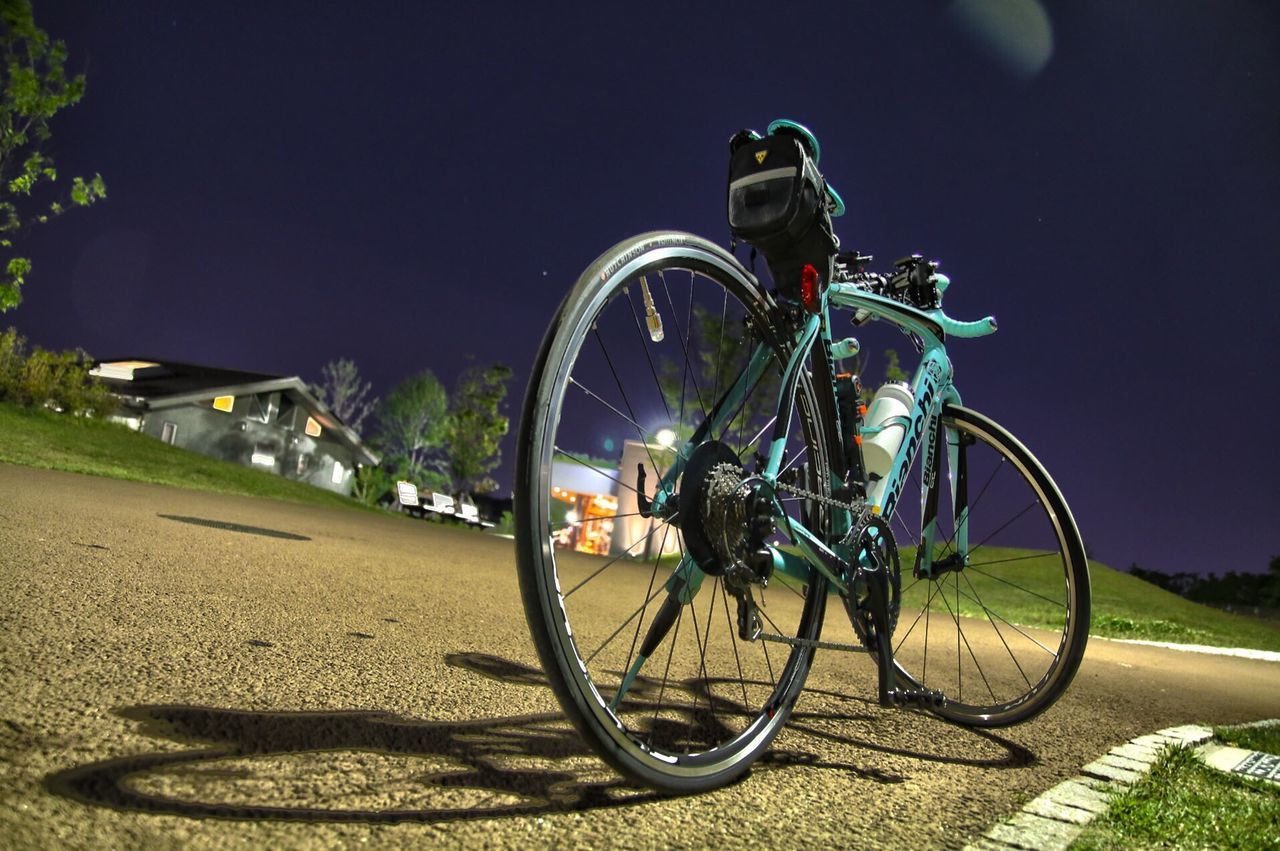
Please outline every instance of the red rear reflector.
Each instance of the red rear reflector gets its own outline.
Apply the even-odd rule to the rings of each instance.
[[[817,313],[821,307],[820,279],[817,269],[811,264],[806,264],[801,271],[801,285],[800,289],[802,303],[805,309],[812,313]]]

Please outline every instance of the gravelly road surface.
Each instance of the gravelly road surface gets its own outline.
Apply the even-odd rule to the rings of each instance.
[[[883,710],[874,704],[874,669],[866,657],[820,651],[794,720],[751,774],[737,785],[698,797],[665,800],[623,784],[582,747],[542,683],[520,607],[511,541],[401,518],[321,509],[0,465],[0,846],[7,848],[313,848],[445,846],[488,847],[958,847],[1111,746],[1141,733],[1182,722],[1235,722],[1280,715],[1280,664],[1095,642],[1072,688],[1058,706],[1027,725],[990,734],[958,728],[920,714]]]

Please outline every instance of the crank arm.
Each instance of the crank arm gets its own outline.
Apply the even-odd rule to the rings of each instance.
[[[887,708],[895,705],[893,698],[896,689],[888,604],[889,597],[887,571],[881,567],[880,569],[862,571],[868,590],[868,612],[875,628],[878,677],[878,696],[880,705]]]

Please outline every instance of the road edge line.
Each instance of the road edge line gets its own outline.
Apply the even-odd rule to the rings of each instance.
[[[1187,644],[1138,639],[1129,639],[1090,635],[1090,640],[1099,639],[1119,643],[1163,648],[1185,652],[1193,652],[1214,655],[1218,655],[1272,662],[1280,662],[1280,652],[1248,648],[1232,648],[1208,645]]]

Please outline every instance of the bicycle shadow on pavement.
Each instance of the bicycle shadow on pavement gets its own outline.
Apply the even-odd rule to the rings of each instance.
[[[559,712],[459,721],[416,720],[378,711],[261,712],[184,705],[140,705],[116,710],[149,737],[186,746],[106,760],[53,773],[44,779],[48,791],[83,803],[127,811],[214,818],[365,822],[437,822],[532,815],[636,805],[663,798],[661,794],[632,786],[601,762]],[[447,656],[448,664],[506,684],[547,687],[542,671],[491,655],[470,653]],[[774,746],[756,765],[759,772],[799,766],[842,770],[881,783],[903,782],[903,777],[823,759],[804,751]],[[798,712],[794,717],[800,731],[842,744],[839,737],[811,727],[814,720],[869,719],[867,714]],[[1006,759],[974,761],[975,765],[1022,765],[1034,760],[1024,749],[986,733],[978,734],[1005,746]],[[844,744],[929,759],[934,757],[849,739]],[[341,799],[347,806],[318,804]],[[845,695],[826,693],[842,700],[857,700]]]

